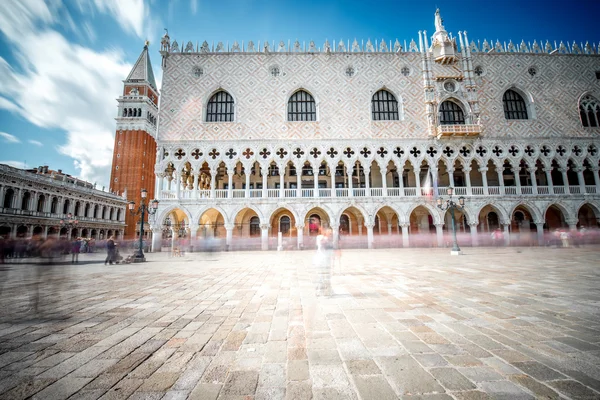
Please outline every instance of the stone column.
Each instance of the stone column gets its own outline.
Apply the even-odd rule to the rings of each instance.
[[[45,226],[44,225],[43,230],[42,236],[45,241],[48,237],[48,234],[49,226]],[[90,229],[89,232],[91,231]]]
[[[245,198],[250,198],[250,174],[248,173],[248,169],[245,168]]]
[[[406,248],[410,247],[409,246],[409,229],[408,229],[410,225],[406,223],[405,224],[401,224],[402,236],[403,247]]]
[[[467,195],[472,195],[471,180],[470,176],[471,168],[469,167],[464,167],[463,170],[466,182],[466,187]]]
[[[536,167],[532,167],[527,169],[530,174],[530,178],[532,182],[532,190],[533,194],[537,194],[537,188],[536,171]]]
[[[314,190],[313,197],[319,197],[318,183],[319,175],[319,169],[320,165],[317,165],[316,168],[313,164],[313,170],[314,186]]]
[[[578,178],[580,189],[581,194],[585,194],[586,193],[585,182],[582,168],[578,167],[576,170]]]
[[[211,171],[210,193],[210,197],[211,199],[215,199],[216,197],[216,191],[215,193],[216,187],[216,178],[217,168],[212,168]]]
[[[516,187],[517,193],[519,196],[521,193],[520,172],[520,168],[511,168],[511,172],[513,173],[515,180]]]
[[[544,222],[542,221],[537,221],[535,222],[537,233],[538,246],[543,246],[545,245],[544,238]]]
[[[179,199],[181,198],[181,176],[179,172],[174,172],[175,179],[174,179],[176,183],[176,198]]]
[[[437,246],[441,248],[442,247],[444,247],[444,241],[443,228],[444,224],[442,223],[437,223],[439,224],[435,224],[436,230]]]
[[[416,188],[416,196],[422,196],[421,191],[420,172],[420,163],[418,168],[414,168],[413,166],[415,176]]]
[[[371,196],[370,185],[370,164],[369,166],[365,166],[364,165],[363,170],[365,177],[365,195],[366,197],[370,197]]]
[[[483,167],[478,169],[478,170],[481,174],[483,187],[483,191],[484,195],[488,195],[488,187],[487,174],[488,168],[487,167]]]
[[[190,224],[189,228],[190,236],[190,247],[189,251],[194,253],[194,248],[196,247],[197,235],[198,230],[199,226],[198,224]]]
[[[337,249],[339,245],[339,225],[335,225],[333,224],[330,227],[332,230],[333,249]]]
[[[510,245],[510,233],[509,229],[510,225],[510,222],[505,222],[503,223],[504,237],[505,245],[508,246]]]
[[[171,249],[173,249],[177,246],[177,242],[179,237],[179,233],[176,229],[172,228],[171,229],[171,235],[172,233],[171,242]]]
[[[478,245],[478,231],[477,233],[478,222],[473,222],[469,223],[471,238],[472,242],[472,246],[474,247]]]
[[[374,223],[370,222],[365,224],[365,225],[367,228],[367,239],[368,249],[372,249],[374,244],[374,235],[373,233]]]
[[[265,251],[269,249],[268,240],[268,234],[270,225],[268,224],[262,224],[260,225],[261,231],[261,250]]]
[[[280,185],[279,192],[279,196],[280,198],[284,198],[285,196],[284,190],[285,182],[284,180],[285,176],[285,165],[281,166],[279,166],[279,187]]]
[[[156,227],[152,229],[152,244],[151,251],[154,252],[160,252],[161,250],[162,237],[162,233],[161,229],[158,228],[160,227]]]
[[[230,168],[228,168],[228,193],[227,197],[230,199],[233,198],[233,170],[230,170]]]
[[[595,186],[596,186],[596,193],[599,193],[600,195],[600,179],[599,174],[600,168],[596,166],[595,166],[591,168],[591,169],[593,173]]]
[[[497,164],[496,167],[496,169],[498,177],[499,185],[499,190],[501,195],[504,195],[505,193],[504,188],[503,169],[503,165],[499,165],[501,166],[499,168]]]
[[[383,196],[387,196],[387,168],[381,168],[380,171],[381,171],[382,183],[382,190]]]
[[[454,171],[456,171],[452,168],[448,168],[447,171],[449,178],[449,185],[450,187],[454,187],[455,186],[454,177]]]
[[[225,224],[224,226],[226,230],[226,251],[230,251],[232,247],[232,240],[233,236],[234,224]]]
[[[551,173],[552,169],[552,167],[548,167],[550,168],[545,168],[544,171],[546,174],[547,184],[549,192],[550,195],[554,194],[552,177]]]
[[[568,181],[567,170],[566,168],[559,168],[559,172],[560,171],[562,175],[565,192],[565,194],[570,194],[569,183]]]
[[[302,250],[303,248],[303,233],[304,225],[302,224],[296,224],[297,232],[297,246],[299,250]]]
[[[403,173],[404,165],[399,165],[401,166],[396,169],[398,169],[399,185],[399,194],[400,196],[404,196],[404,190]]]
[[[300,166],[301,167],[296,166],[297,181],[296,196],[297,197],[301,197],[302,195],[302,191],[301,193],[302,187],[302,183],[301,179],[302,173],[302,167]]]
[[[358,235],[361,236],[362,236],[363,228],[364,221],[362,220],[361,219],[358,223]]]
[[[388,223],[387,225],[388,229],[388,236],[391,236],[392,234],[392,229],[393,225],[392,223]]]
[[[353,197],[353,171],[354,165],[350,164],[352,165],[346,165],[346,171],[348,179],[348,195],[349,197]]]
[[[262,197],[267,199],[268,195],[268,167],[266,164],[265,166],[261,165],[262,179]]]
[[[330,166],[331,180],[331,197],[335,197],[337,196],[335,184],[335,177],[336,179],[335,172],[335,168],[332,169]]]
[[[569,227],[570,231],[577,231],[577,226],[578,220],[576,219],[570,219],[566,221]]]

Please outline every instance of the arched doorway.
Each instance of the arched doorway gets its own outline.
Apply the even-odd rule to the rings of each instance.
[[[368,243],[367,230],[364,225],[365,217],[362,211],[353,206],[345,209],[340,216],[339,227],[338,248],[368,248]]]
[[[531,246],[537,243],[536,235],[537,229],[534,223],[533,215],[527,207],[522,205],[519,205],[514,209],[511,220],[511,242],[519,246]]]
[[[17,238],[24,238],[27,236],[28,228],[25,226],[22,225],[18,227],[16,232],[17,234]]]
[[[8,226],[0,226],[0,238],[7,239],[9,239],[11,236],[12,228]]]
[[[308,217],[309,228],[309,234],[310,236],[314,236],[318,235],[321,229],[321,217],[317,214],[313,214]]]
[[[580,208],[578,212],[578,228],[595,229],[600,227],[600,213],[597,213],[593,206],[589,204],[583,204]]]
[[[36,226],[33,230],[32,236],[40,236],[42,235],[44,230],[43,227],[39,226]]]
[[[409,218],[410,224],[409,230],[410,234],[410,240],[411,246],[418,247],[433,247],[437,242],[433,215],[430,213],[429,209],[423,206],[417,206],[411,213]]]
[[[58,229],[54,227],[49,227],[48,229],[47,236],[49,237],[56,236],[58,233]]]
[[[555,205],[550,205],[546,211],[545,218],[545,228],[551,231],[558,229],[568,228],[568,224],[567,224],[565,219],[564,214],[560,208]]]
[[[374,233],[374,246],[377,248],[387,248],[402,247],[401,229],[400,229],[398,216],[392,208],[388,206],[384,206],[377,211],[375,220]]]
[[[261,250],[261,222],[257,212],[250,208],[243,208],[236,214],[234,222],[234,230],[232,233],[231,248],[235,250]],[[271,230],[276,237],[278,227],[275,221],[271,221]]]

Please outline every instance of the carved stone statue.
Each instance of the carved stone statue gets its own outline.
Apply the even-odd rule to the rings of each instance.
[[[436,11],[435,16],[435,25],[436,31],[444,31],[443,20],[441,17],[439,7]]]

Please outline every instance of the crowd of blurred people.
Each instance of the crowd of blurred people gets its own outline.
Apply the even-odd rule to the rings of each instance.
[[[35,236],[29,239],[17,238],[16,239],[0,237],[0,263],[24,262],[31,258],[66,261],[70,257],[72,263],[79,262],[79,254],[86,253],[107,252],[107,242],[111,241],[115,244],[113,263],[123,258],[119,255],[132,253],[137,250],[139,244],[138,240],[120,240],[84,238],[79,237],[70,239],[65,237],[51,236],[46,239]],[[186,252],[207,252],[235,250],[261,250],[261,238],[235,238],[230,249],[223,238],[204,238],[193,241],[185,238],[162,240],[162,251],[169,250],[175,255],[182,255]],[[576,230],[565,228],[544,231],[543,244],[550,247],[577,247],[585,245],[600,244],[600,229],[582,227]],[[485,247],[516,246],[538,246],[537,231],[521,232],[512,232],[508,234],[499,228],[489,232],[479,232],[477,236],[477,246]],[[409,238],[409,247],[438,247],[436,232],[411,234]],[[366,235],[339,235],[338,248],[367,248]],[[403,244],[401,235],[376,235],[374,244],[374,248],[402,248]],[[472,238],[470,233],[461,231],[457,233],[457,239],[460,246],[472,246]],[[285,237],[282,244],[285,250],[297,249],[296,238]],[[310,249],[318,247],[317,238],[307,235],[304,239],[304,248]],[[452,237],[450,232],[444,231],[444,246],[448,247],[452,245]],[[269,237],[269,249],[277,248],[276,237]],[[144,241],[144,252],[149,251],[148,242]]]
[[[19,238],[15,239],[0,237],[0,263],[11,263],[26,262],[32,258],[41,259],[47,261],[69,261],[72,263],[79,263],[79,254],[86,253],[107,252],[107,243],[110,239],[97,240],[93,238],[83,238],[79,237],[70,239],[64,236],[60,237],[53,235],[45,239],[40,236],[35,236],[29,239]],[[114,240],[115,247],[124,251],[132,251],[138,246],[138,241],[118,241]],[[119,256],[118,252],[115,248],[113,257],[116,262]]]

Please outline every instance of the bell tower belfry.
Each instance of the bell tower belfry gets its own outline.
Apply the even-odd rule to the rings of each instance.
[[[141,199],[141,189],[146,189],[148,193],[147,201],[154,198],[155,181],[154,168],[156,152],[156,136],[158,112],[158,100],[159,96],[148,52],[148,42],[146,42],[142,52],[124,82],[123,94],[118,99],[118,111],[112,164],[110,185],[111,191],[126,194],[127,200],[133,201],[139,206]],[[136,239],[138,217],[134,218],[127,212],[126,217],[125,239]]]

